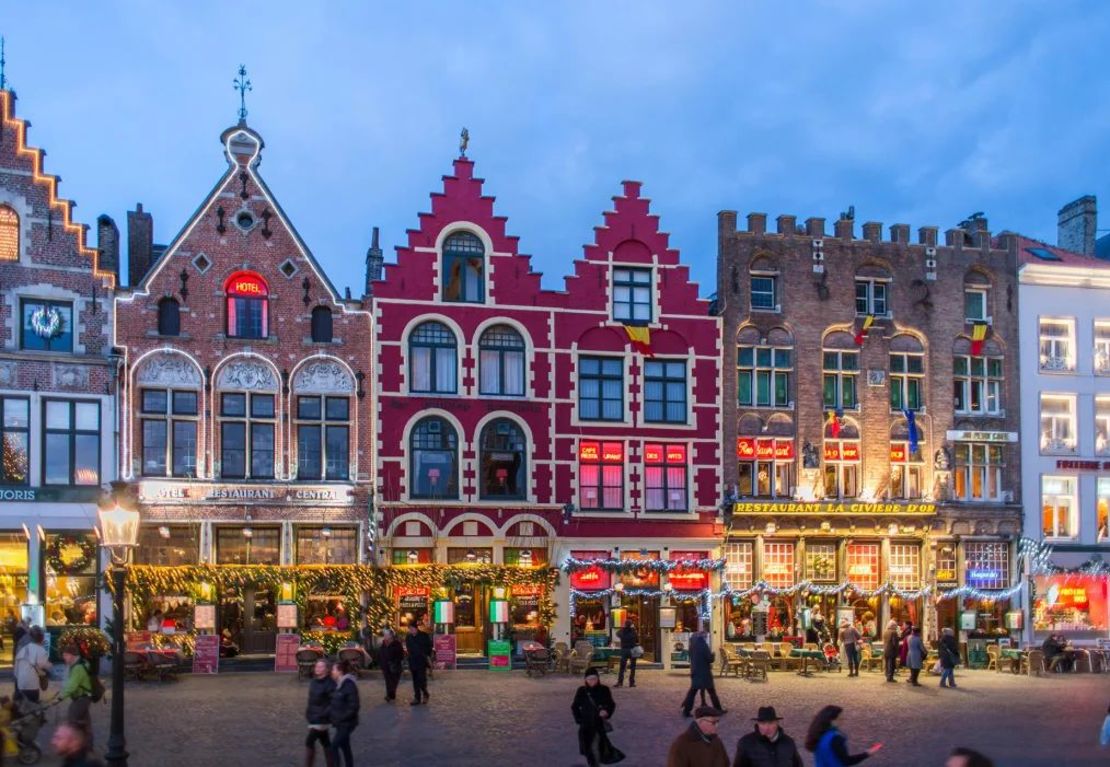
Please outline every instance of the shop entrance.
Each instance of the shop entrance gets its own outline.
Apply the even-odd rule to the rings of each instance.
[[[483,613],[486,602],[485,588],[472,583],[463,583],[452,590],[452,599],[455,605],[455,630],[458,654],[485,655],[486,624]]]
[[[220,626],[221,632],[227,631],[232,641],[239,646],[241,654],[271,654],[275,652],[276,634],[276,601],[272,590],[245,588],[241,591],[226,591],[220,598]]]
[[[655,662],[660,658],[659,625],[658,619],[660,602],[658,597],[632,596],[634,597],[622,597],[622,605],[627,611],[627,617],[631,618],[637,629],[639,641],[644,651],[644,661]],[[614,625],[613,632],[617,631],[622,627]]]

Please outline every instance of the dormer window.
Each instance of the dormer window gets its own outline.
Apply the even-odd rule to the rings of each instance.
[[[651,292],[652,282],[650,269],[614,268],[612,274],[613,306],[613,321],[631,325],[646,325],[652,321],[652,307]]]
[[[857,278],[855,284],[856,315],[861,316],[872,315],[878,317],[885,317],[889,316],[888,301],[888,282],[883,280],[865,279]]]
[[[468,232],[458,232],[448,236],[443,245],[443,270],[441,276],[443,288],[443,300],[449,302],[483,303],[485,297],[484,282],[484,246],[478,237]]]
[[[258,274],[242,272],[232,276],[226,284],[227,302],[227,335],[234,338],[259,339],[268,337],[268,285]]]

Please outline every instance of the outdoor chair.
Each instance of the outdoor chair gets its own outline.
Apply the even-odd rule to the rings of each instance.
[[[147,655],[151,673],[157,676],[160,681],[176,680],[178,672],[178,663],[176,657],[168,656],[157,652],[151,651]]]
[[[577,644],[575,648],[570,654],[569,659],[569,673],[573,674],[578,673],[584,673],[586,669],[590,667],[594,654],[594,647],[586,642],[587,647],[584,652],[580,652],[580,648]]]
[[[1000,647],[996,644],[988,644],[986,650],[988,659],[987,670],[993,670],[998,672],[1002,669],[999,662],[1000,656]]]
[[[1039,649],[1032,649],[1028,652],[1027,665],[1027,674],[1032,675],[1040,676],[1047,673],[1047,668],[1045,664],[1043,651]]]
[[[557,672],[562,671],[568,673],[570,672],[569,664],[571,652],[566,644],[562,642],[557,642],[554,651],[554,670]]]
[[[526,673],[530,677],[535,673],[541,676],[545,676],[549,669],[551,657],[546,649],[538,649],[536,650],[530,650],[525,652]]]
[[[882,668],[882,658],[875,655],[873,646],[866,642],[861,644],[859,648],[860,652],[860,667],[869,671]]]
[[[757,650],[752,652],[747,664],[747,678],[750,680],[756,680],[767,681],[768,677],[768,672],[771,666],[772,659],[769,652],[762,650]]]
[[[361,678],[365,669],[366,656],[360,648],[354,647],[347,647],[339,650],[338,655],[338,660],[347,661],[351,666],[353,672],[357,678]]]
[[[739,676],[741,671],[741,661],[735,649],[728,645],[723,645],[720,650],[721,654],[720,669],[719,675],[724,676],[730,673],[735,676]]]
[[[150,665],[145,654],[134,651],[125,651],[124,656],[124,673],[125,677],[139,681],[143,680],[148,674],[150,670]]]
[[[316,650],[307,648],[298,649],[295,655],[298,671],[298,678],[312,678],[315,663],[323,657],[322,653]]]
[[[1073,670],[1078,673],[1081,672],[1091,673],[1093,670],[1091,656],[1088,650],[1084,649],[1079,649],[1074,653]]]
[[[794,648],[793,644],[787,641],[783,641],[778,644],[778,659],[780,669],[785,671],[793,667],[801,667],[801,659],[792,657],[791,653]]]

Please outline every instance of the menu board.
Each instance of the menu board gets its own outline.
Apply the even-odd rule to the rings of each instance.
[[[220,642],[219,636],[214,634],[198,634],[195,639],[192,670],[194,674],[218,674]]]
[[[136,631],[134,632],[129,632],[125,634],[125,649],[129,651],[139,651],[144,650],[151,645],[151,631]]]
[[[298,607],[296,603],[279,603],[277,607],[277,626],[279,629],[298,628]]]
[[[216,616],[215,605],[211,604],[196,604],[195,609],[194,625],[197,631],[211,631],[215,630],[215,620]]]
[[[492,671],[507,671],[511,670],[511,645],[509,641],[505,640],[489,640],[487,644],[488,648],[489,669]]]
[[[300,635],[293,633],[281,633],[276,636],[275,655],[275,672],[296,672],[298,669],[296,656],[300,643]]]
[[[439,634],[435,634],[433,644],[434,648],[435,660],[434,667],[437,669],[454,669],[456,666],[456,637],[452,634]]]

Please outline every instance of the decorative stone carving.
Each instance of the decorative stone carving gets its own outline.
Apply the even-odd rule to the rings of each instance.
[[[221,369],[217,379],[217,387],[221,389],[232,389],[262,391],[276,391],[278,387],[278,380],[271,367],[260,361],[248,359],[231,361]]]
[[[16,363],[11,361],[0,362],[0,386],[6,387],[15,385],[16,381]]]
[[[54,386],[59,389],[76,390],[87,390],[89,386],[89,368],[83,365],[67,364],[54,364],[52,368]]]
[[[200,373],[192,362],[187,358],[181,355],[167,352],[162,352],[149,357],[142,362],[136,376],[137,383],[144,385],[169,386],[199,387],[201,383]]]
[[[294,378],[294,390],[298,393],[341,394],[351,394],[354,390],[354,382],[350,374],[343,365],[333,360],[320,360],[307,363],[296,374]]]

